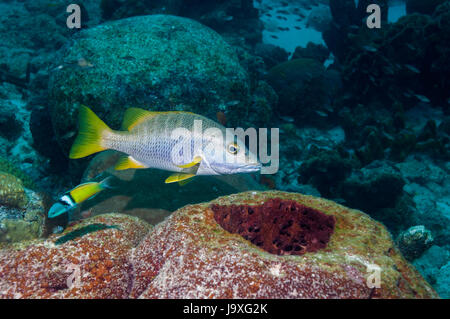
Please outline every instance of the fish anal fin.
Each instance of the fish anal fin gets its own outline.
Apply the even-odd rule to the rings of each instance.
[[[202,157],[198,156],[196,156],[191,163],[186,164],[182,165],[177,165],[178,167],[183,168],[190,168],[198,164],[202,161]]]
[[[179,173],[175,173],[168,177],[165,181],[166,184],[170,183],[179,182],[183,182],[187,183],[185,181],[197,175],[193,174]]]
[[[124,155],[120,157],[115,167],[116,170],[136,169],[141,169],[146,168],[148,167],[133,158],[133,157],[128,155]]]

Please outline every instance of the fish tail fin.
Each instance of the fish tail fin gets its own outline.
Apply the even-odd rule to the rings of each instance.
[[[102,189],[114,189],[117,187],[112,185],[113,183],[114,178],[113,176],[109,176],[100,182],[99,184]]]
[[[70,151],[69,158],[73,159],[82,158],[95,153],[108,149],[102,145],[104,133],[113,131],[93,112],[94,111],[83,105],[79,108],[79,133]]]
[[[84,183],[77,186],[69,192],[72,198],[76,204],[79,204],[91,198],[92,198],[106,188],[104,184],[101,182],[86,182],[88,183]]]

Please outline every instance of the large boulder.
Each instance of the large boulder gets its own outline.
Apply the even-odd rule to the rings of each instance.
[[[249,192],[219,198],[213,202],[187,206],[175,212],[164,222],[158,225],[139,245],[134,252],[132,259],[136,275],[131,293],[131,297],[150,298],[434,298],[438,296],[415,269],[409,265],[399,252],[385,228],[360,211],[352,210],[327,200],[292,193],[274,192]],[[381,278],[380,288],[374,288],[371,275],[375,274],[378,268]]]
[[[232,113],[234,109],[242,112],[248,108],[250,99],[248,74],[241,66],[235,52],[216,32],[190,19],[166,15],[151,15],[135,17],[111,22],[79,32],[72,43],[63,49],[56,64],[58,67],[51,77],[50,86],[52,123],[58,140],[63,149],[67,152],[76,131],[76,113],[80,104],[88,105],[108,124],[115,128],[119,128],[125,110],[130,107],[139,107],[151,110],[182,110],[191,111],[215,119],[218,111]]]

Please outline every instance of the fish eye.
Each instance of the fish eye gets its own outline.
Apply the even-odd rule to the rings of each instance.
[[[234,155],[238,153],[239,149],[239,145],[238,147],[237,143],[232,143],[228,145],[227,150],[229,153]]]

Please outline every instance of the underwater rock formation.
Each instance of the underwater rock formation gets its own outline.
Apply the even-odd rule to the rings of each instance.
[[[421,0],[406,0],[406,10],[407,14],[417,13],[428,14],[432,14],[437,6],[447,1],[445,0],[429,0],[425,1]]]
[[[258,18],[258,11],[254,8],[252,0],[241,0],[237,1],[221,0],[210,0],[206,2],[201,0],[172,0],[136,1],[102,0],[101,3],[103,18],[107,20],[113,19],[114,20],[121,19],[133,16],[151,14],[168,14],[186,17],[196,20],[210,27],[226,37],[241,38],[246,42],[250,44],[261,42],[263,25]]]
[[[48,107],[40,107],[36,105],[31,112],[29,126],[31,132],[33,137],[33,147],[41,154],[49,158],[50,160],[50,169],[54,172],[61,172],[68,169],[68,157],[63,153],[58,145],[53,129],[48,129],[53,127],[52,126],[51,118]]]
[[[411,261],[421,256],[426,250],[432,246],[433,242],[433,238],[431,232],[422,225],[412,227],[401,233],[397,239],[397,244],[400,250],[407,260]]]
[[[424,253],[420,258],[416,259],[413,263],[416,268],[422,273],[424,277],[428,282],[434,286],[440,297],[445,298],[450,298],[450,286],[448,280],[449,276],[448,272],[450,267],[450,255],[448,250],[442,247],[434,245]]]
[[[181,110],[192,111],[214,119],[218,110],[232,113],[234,109],[244,110],[248,108],[250,96],[249,91],[248,74],[241,66],[234,51],[217,33],[193,20],[167,15],[151,15],[130,18],[106,23],[80,32],[71,46],[62,51],[59,60],[60,69],[52,74],[50,89],[52,105],[51,111],[53,127],[60,144],[66,152],[73,138],[69,134],[76,131],[76,115],[79,104],[89,105],[107,123],[113,128],[119,128],[125,109],[129,107],[140,107],[152,110]]]
[[[109,214],[92,218],[70,227],[62,234],[54,235],[47,239],[21,243],[0,250],[0,298],[124,298],[128,296],[132,274],[129,259],[131,249],[137,245],[143,237],[152,227],[137,218],[115,214]]]
[[[352,168],[356,166],[355,161],[350,158],[346,153],[335,150],[322,149],[315,147],[311,147],[312,150],[309,156],[302,164],[299,170],[300,175],[299,180],[312,185],[316,187],[319,192],[326,197],[331,196],[336,190],[332,191],[337,185],[350,175]]]
[[[45,215],[47,202],[45,196],[33,190],[35,186],[31,178],[13,164],[6,160],[0,157],[0,243],[7,243],[23,241],[39,237],[43,235],[45,231]]]
[[[177,211],[164,222],[158,225],[137,247],[132,258],[136,275],[130,296],[144,298],[434,298],[438,295],[403,258],[396,248],[385,228],[361,212],[349,209],[330,201],[298,194],[278,192],[248,192],[220,198],[212,202],[187,206]],[[221,227],[215,216],[226,211],[236,214],[233,228],[246,232],[249,225],[239,218],[248,215],[253,208],[255,223],[265,221],[260,212],[276,203],[282,207],[293,207],[292,213],[304,211],[317,211],[320,215],[310,217],[318,223],[321,219],[314,219],[322,214],[335,217],[335,225],[328,243],[324,243],[318,250],[300,255],[280,256],[263,250],[265,245],[258,247],[242,236],[241,231],[232,234]],[[372,263],[381,267],[382,281],[381,288],[367,288],[367,269]],[[271,225],[261,225],[260,231],[273,231],[274,236],[282,231],[293,234],[292,229],[307,226],[297,224],[298,220],[294,218],[291,225],[286,227],[270,219]],[[274,212],[279,208],[274,206]]]
[[[437,294],[402,257],[384,227],[361,212],[347,208],[330,201],[305,195],[274,191],[270,192],[248,192],[222,197],[210,202],[182,207],[154,228],[138,218],[116,214],[98,215],[71,226],[62,233],[48,238],[10,245],[0,250],[0,298],[243,298],[437,298]],[[382,281],[380,288],[371,287],[370,267],[379,267]]]
[[[366,29],[360,28],[346,43],[345,55],[339,57],[344,66],[343,71],[344,82],[354,95],[358,103],[367,103],[371,101],[378,101],[386,105],[394,105],[396,101],[401,101],[407,109],[420,102],[427,104],[445,105],[449,97],[448,89],[449,85],[448,80],[449,67],[448,65],[450,30],[448,23],[450,12],[450,6],[447,2],[438,7],[432,16],[417,14],[413,14],[401,17],[396,23],[390,24],[374,33],[368,33]]]
[[[329,57],[330,53],[330,52],[326,46],[309,42],[305,48],[304,48],[300,46],[296,48],[291,58],[292,59],[306,58],[311,59],[315,59],[319,61],[320,63],[324,63],[327,58]]]
[[[345,200],[345,204],[353,208],[359,209],[367,213],[373,218],[383,223],[396,236],[398,232],[414,225],[414,203],[407,193],[402,189],[405,185],[405,181],[397,168],[384,162],[377,161],[359,170],[354,170],[348,178],[339,185],[339,196]]]
[[[266,68],[269,69],[280,63],[288,61],[289,53],[285,50],[277,46],[270,44],[260,43],[255,46],[254,51],[255,55],[260,56],[264,60]]]
[[[17,120],[15,113],[9,112],[8,111],[3,109],[4,105],[1,105],[0,116],[0,136],[1,136],[9,140],[16,140],[23,130],[21,122]]]
[[[316,60],[301,58],[282,63],[269,70],[267,78],[268,83],[274,88],[279,97],[277,108],[278,114],[290,116],[297,120],[297,124],[323,122],[329,111],[332,101],[341,85],[339,75],[325,69],[321,63]]]
[[[329,25],[332,21],[332,18],[330,8],[325,6],[321,6],[312,9],[308,17],[306,26],[311,27],[318,31],[322,32],[326,30],[329,26]]]
[[[11,174],[0,172],[0,205],[5,205],[5,206],[22,208],[26,204],[27,200],[23,186],[22,181]]]
[[[42,236],[45,231],[45,215],[47,204],[45,196],[32,190],[24,188],[21,180],[10,174],[0,172],[0,243],[9,243],[32,239]]]

